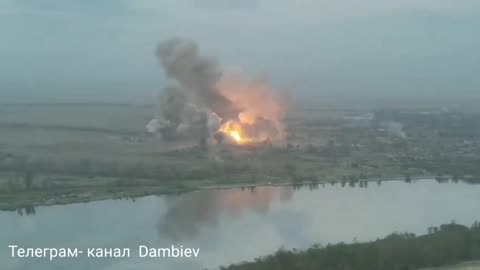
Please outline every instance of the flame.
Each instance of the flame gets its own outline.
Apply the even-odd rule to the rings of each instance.
[[[240,144],[258,143],[267,140],[268,138],[267,136],[251,137],[247,135],[245,130],[241,122],[228,121],[220,127],[219,131],[225,134],[232,139],[235,143]]]
[[[239,134],[238,131],[234,131],[230,132],[230,134],[234,139],[237,143],[241,143],[242,142],[242,138]]]
[[[274,143],[283,143],[286,137],[283,119],[286,107],[274,93],[273,89],[263,80],[245,81],[237,76],[230,75],[225,75],[216,83],[216,87],[219,92],[238,107],[240,111],[235,119],[225,119],[218,130],[229,137],[235,143],[239,144],[260,143],[268,140]]]

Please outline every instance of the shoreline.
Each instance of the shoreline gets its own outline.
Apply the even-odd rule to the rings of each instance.
[[[201,187],[193,191],[212,190],[218,190],[231,189],[246,188],[269,187],[294,186],[298,185],[302,186],[309,185],[314,185],[318,184],[318,185],[335,183],[350,182],[349,180],[343,181],[345,180],[337,180],[333,181],[313,181],[291,182],[264,183],[258,183],[247,185],[228,185],[208,187]],[[369,179],[362,179],[355,181],[356,183],[363,182],[375,182],[382,181],[380,182],[391,181],[405,181],[405,178],[399,177],[388,177],[384,179],[367,178]],[[413,176],[409,179],[412,181],[425,180],[434,180],[436,176],[426,175],[424,176]]]
[[[266,187],[287,187],[330,184],[335,183],[349,183],[349,180],[331,180],[327,181],[308,181],[294,182],[290,181],[278,182],[269,181],[253,183],[219,184],[210,184],[200,183],[196,186],[182,186],[178,187],[164,186],[134,186],[114,191],[110,190],[93,194],[87,191],[83,190],[77,193],[65,194],[55,197],[49,197],[33,199],[31,198],[44,195],[41,190],[37,192],[36,196],[26,196],[23,198],[19,197],[26,194],[21,193],[17,194],[13,194],[11,198],[18,199],[17,201],[13,202],[0,203],[0,211],[10,212],[26,210],[28,215],[28,208],[32,208],[45,206],[64,205],[122,199],[129,199],[133,200],[144,197],[160,195],[168,195],[204,191],[220,190],[239,189],[248,189]],[[361,179],[353,181],[355,184],[363,182],[406,181],[405,177],[391,176],[393,177],[377,178]],[[424,175],[420,176],[414,176],[410,177],[410,181],[427,180],[434,180],[436,177],[429,175]],[[3,196],[0,195],[0,201]]]

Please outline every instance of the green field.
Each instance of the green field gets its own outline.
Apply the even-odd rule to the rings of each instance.
[[[331,182],[339,182],[343,185],[355,185],[366,180],[381,180],[399,178],[409,181],[413,177],[438,176],[440,180],[452,175],[456,180],[467,177],[474,182],[479,174],[476,139],[480,133],[477,126],[471,126],[477,115],[464,114],[462,119],[455,113],[444,114],[435,112],[431,114],[398,111],[377,113],[376,119],[396,114],[405,124],[407,137],[401,138],[387,130],[379,120],[372,120],[373,113],[367,110],[332,110],[309,108],[298,108],[290,111],[285,120],[288,135],[285,143],[280,145],[267,144],[240,146],[224,144],[207,147],[199,147],[197,139],[182,138],[172,141],[167,141],[145,131],[145,126],[154,114],[154,106],[92,104],[46,104],[42,105],[3,105],[0,109],[0,209],[14,209],[24,207],[125,197],[131,197],[227,186],[251,186],[275,184],[297,184],[304,183],[316,185]]]

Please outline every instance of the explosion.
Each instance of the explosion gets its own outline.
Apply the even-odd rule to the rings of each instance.
[[[224,75],[216,84],[216,89],[224,96],[239,108],[241,109],[235,118],[224,122],[218,130],[228,135],[238,144],[259,143],[269,141],[278,143],[284,141],[285,137],[283,121],[284,111],[285,106],[280,101],[274,94],[273,90],[262,80],[248,82],[244,82],[240,77],[232,75],[228,76]]]
[[[235,143],[240,144],[255,143],[262,142],[268,140],[268,137],[262,138],[256,138],[254,137],[252,138],[246,135],[243,127],[242,124],[238,123],[239,122],[228,121],[220,127],[219,132],[220,132],[231,138]]]
[[[147,126],[149,132],[159,133],[164,139],[175,139],[188,136],[200,138],[202,144],[228,142],[236,144],[247,144],[269,142],[277,144],[285,142],[285,128],[283,121],[285,106],[265,80],[246,80],[237,74],[228,74],[221,71],[214,60],[200,55],[197,45],[193,41],[182,39],[171,39],[160,44],[157,50],[157,55],[168,77],[175,80],[176,84],[165,88],[159,100],[159,110],[156,116]]]

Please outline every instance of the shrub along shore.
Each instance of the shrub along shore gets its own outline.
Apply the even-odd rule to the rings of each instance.
[[[363,243],[341,243],[325,246],[315,245],[308,249],[302,251],[281,249],[272,255],[256,259],[252,262],[245,262],[219,268],[223,270],[293,270],[297,269],[306,270],[320,269],[329,270],[344,270],[348,269],[357,270],[411,270],[429,267],[435,267],[456,264],[462,262],[480,259],[480,223],[476,222],[470,227],[453,223],[445,224],[438,227],[428,227],[428,234],[419,236],[409,233],[394,233],[382,239]]]

